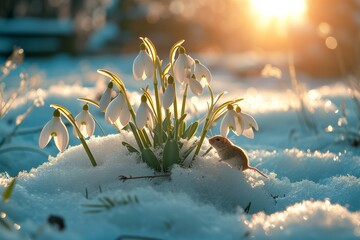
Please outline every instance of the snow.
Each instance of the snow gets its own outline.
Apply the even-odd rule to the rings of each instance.
[[[70,146],[64,153],[59,153],[53,143],[43,150],[51,154],[48,158],[35,153],[11,152],[1,154],[0,169],[3,174],[0,178],[0,194],[14,176],[18,177],[12,196],[8,202],[0,202],[0,209],[8,215],[3,219],[20,225],[20,230],[9,231],[0,224],[0,239],[24,239],[32,237],[38,239],[115,239],[122,236],[149,237],[163,239],[239,239],[243,238],[266,239],[354,239],[360,238],[360,150],[343,140],[342,132],[327,133],[321,130],[318,135],[302,129],[289,99],[288,84],[287,80],[267,79],[257,76],[245,79],[219,69],[212,72],[213,78],[211,85],[215,93],[227,90],[226,100],[237,96],[246,98],[240,104],[243,110],[253,115],[260,127],[253,140],[230,135],[231,140],[247,151],[250,159],[250,164],[268,175],[268,180],[251,170],[241,172],[220,162],[216,152],[212,149],[206,156],[200,157],[210,146],[206,139],[198,157],[190,169],[174,165],[170,177],[119,181],[119,175],[134,176],[155,175],[135,154],[131,154],[121,145],[122,140],[135,145],[132,134],[125,131],[118,133],[104,121],[103,115],[90,105],[90,110],[108,135],[103,136],[98,128],[87,142],[99,165],[94,169],[78,139],[70,137]],[[96,99],[106,88],[108,80],[96,73],[96,69],[103,68],[110,70],[121,76],[130,92],[134,106],[138,105],[140,98],[138,83],[133,80],[131,74],[131,65],[135,55],[84,58],[58,56],[49,60],[31,59],[20,67],[38,75],[42,90],[29,91],[18,98],[9,114],[0,121],[1,138],[12,130],[14,118],[26,110],[34,96],[43,96],[46,105],[35,109],[12,138],[5,146],[29,146],[37,148],[39,130],[52,116],[51,103],[63,105],[75,115],[81,111],[82,102],[75,99],[82,97]],[[330,99],[340,110],[340,100],[345,99],[350,127],[356,123],[356,116],[345,84],[335,80],[324,80],[313,83],[308,76],[301,76],[311,92],[314,115],[320,130],[331,124],[336,128],[341,112],[325,112],[323,103]],[[206,108],[207,95],[189,100],[192,117],[202,116]],[[61,231],[47,223],[49,215],[57,215],[65,220],[65,229]],[[96,213],[90,212],[99,209],[90,205],[99,204],[105,199],[109,199],[116,205]],[[220,133],[218,124],[208,133],[209,137]],[[214,55],[210,62],[217,64]],[[198,57],[207,65],[206,58]],[[34,130],[24,135],[27,129]]]

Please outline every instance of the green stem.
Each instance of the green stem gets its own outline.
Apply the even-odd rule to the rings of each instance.
[[[132,131],[137,142],[139,149],[142,150],[147,147],[147,144],[145,139],[142,135],[141,137],[141,131],[138,131],[136,127],[131,125],[130,126]],[[130,103],[127,96],[125,89],[124,90],[124,95],[127,102],[128,108],[133,120],[135,124],[136,122],[136,115],[133,108]]]
[[[194,160],[197,155],[199,154],[202,144],[206,136],[208,129],[209,124],[210,126],[209,121],[210,123],[209,118],[208,116],[206,119],[202,130],[200,139],[195,151],[194,155],[192,160]]]
[[[186,100],[187,96],[188,88],[188,83],[187,85],[186,83],[184,92],[183,96],[182,105],[181,112],[181,116],[184,115],[185,111]]]
[[[185,113],[185,108],[187,95],[188,89],[188,84],[185,85],[185,86],[182,102],[181,114],[180,117],[182,117]],[[185,130],[182,126],[183,126],[182,122],[180,122],[178,127],[179,129],[179,135],[182,135]]]
[[[156,67],[154,67],[154,83],[155,97],[157,112],[157,127],[159,132],[158,137],[159,143],[160,145],[163,143],[162,134],[162,112],[160,103],[160,99],[158,89],[158,85],[156,73]]]
[[[94,157],[93,156],[84,138],[82,137],[79,138],[89,158],[91,162],[93,167],[96,167],[97,165],[97,164]]]
[[[140,138],[139,134],[138,134],[136,126],[131,122],[129,122],[129,127],[130,125],[131,130],[133,133],[136,141],[141,152],[144,148]]]
[[[93,156],[81,132],[78,127],[74,118],[70,111],[66,108],[60,105],[55,104],[51,104],[50,106],[59,110],[67,119],[73,126],[76,131],[79,138],[88,156],[91,163],[92,163],[93,167],[96,167],[97,165],[97,164],[94,157]]]
[[[175,122],[174,120],[175,130],[175,140],[177,141],[179,136],[178,132],[179,128],[178,119],[178,114],[177,99],[175,83],[174,81],[174,100],[173,104],[174,110],[174,114]]]
[[[142,133],[144,137],[144,139],[145,139],[147,144],[150,146],[151,146],[151,143],[149,138],[145,130],[146,129],[142,129]]]
[[[149,148],[149,145],[146,139],[146,137],[145,137],[143,132],[141,131],[143,130],[138,130],[138,134],[144,147],[145,148]]]

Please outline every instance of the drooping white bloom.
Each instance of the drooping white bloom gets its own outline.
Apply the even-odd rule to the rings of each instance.
[[[166,88],[162,98],[163,102],[163,107],[166,109],[170,107],[173,103],[175,98],[175,91],[174,78],[171,76],[169,76],[168,80],[168,84],[167,88]]]
[[[236,120],[235,122],[236,113],[234,110],[232,105],[230,103],[227,107],[228,110],[225,115],[221,123],[220,128],[220,134],[224,137],[226,137],[230,129],[234,131],[236,128]]]
[[[199,60],[196,59],[195,61],[194,74],[196,78],[201,84],[203,87],[208,84],[212,81],[212,76],[208,68],[202,64]]]
[[[111,100],[111,96],[113,85],[113,84],[111,81],[108,85],[107,89],[105,91],[100,100],[100,111],[105,112],[105,111],[109,104]]]
[[[154,75],[154,70],[153,61],[149,54],[146,51],[146,47],[143,43],[140,45],[140,49],[139,53],[135,59],[133,63],[133,75],[136,81],[137,80],[145,80],[146,78],[150,78]]]
[[[253,130],[254,128],[257,132],[259,129],[258,125],[255,119],[250,115],[241,111],[241,107],[237,106],[236,111],[236,120],[235,118],[236,124],[235,133],[238,135],[244,135],[244,136],[252,139],[254,138],[254,134]]]
[[[81,133],[85,138],[92,136],[94,132],[95,128],[95,122],[93,118],[93,117],[89,111],[88,106],[86,103],[83,107],[83,109],[75,118],[75,122]],[[79,137],[75,128],[73,129],[73,133],[78,139]]]
[[[141,98],[141,103],[137,111],[136,116],[136,124],[139,129],[143,129],[146,125],[149,129],[153,129],[155,124],[155,120],[154,115],[150,107],[148,106],[146,97],[143,95]]]
[[[243,135],[246,137],[253,139],[254,138],[254,134],[253,130],[254,128],[257,132],[259,129],[258,124],[252,116],[246,113],[241,112],[241,109],[238,105],[235,112],[233,105],[229,104],[228,106],[228,110],[225,115],[221,123],[220,130],[221,135],[225,137],[226,137],[230,129],[238,136]]]
[[[194,94],[199,96],[200,95],[203,93],[203,87],[204,87],[196,78],[194,74],[193,74],[189,81],[189,85],[191,90]]]
[[[40,134],[39,140],[39,144],[40,148],[43,148],[48,144],[53,136],[54,140],[56,147],[60,150],[58,151],[63,152],[67,146],[69,141],[69,135],[67,130],[64,124],[61,119],[59,110],[55,110],[53,114],[53,118],[48,122],[46,124],[43,128]]]
[[[187,83],[190,81],[192,74],[194,70],[194,65],[195,61],[188,55],[185,53],[185,49],[181,46],[179,49],[179,55],[174,64],[173,71],[174,78],[180,83],[182,84]]]
[[[128,123],[130,119],[130,112],[128,108],[126,100],[122,94],[123,93],[119,93],[116,98],[113,99],[110,103],[105,112],[105,118],[109,123],[113,124],[119,119],[122,126],[126,126]]]

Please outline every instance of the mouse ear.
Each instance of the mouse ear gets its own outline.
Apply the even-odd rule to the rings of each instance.
[[[222,141],[224,142],[222,143],[226,143],[228,141],[227,138],[224,137]]]

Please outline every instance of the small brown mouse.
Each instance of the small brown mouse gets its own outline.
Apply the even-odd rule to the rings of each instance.
[[[224,161],[225,162],[232,167],[236,167],[243,171],[249,169],[256,171],[264,177],[269,178],[259,170],[257,168],[249,166],[249,160],[247,155],[243,149],[235,145],[228,139],[224,137],[219,135],[220,136],[215,136],[209,139],[209,143],[215,148],[218,154],[221,159],[220,161]]]

